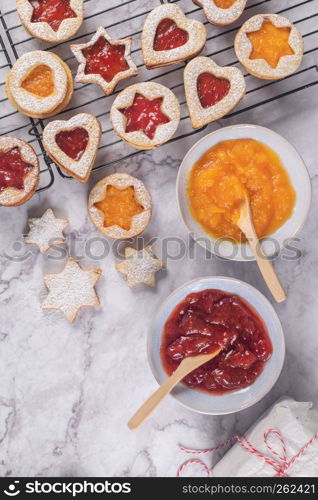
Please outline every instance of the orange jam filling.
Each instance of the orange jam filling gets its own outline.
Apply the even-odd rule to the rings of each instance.
[[[54,82],[53,73],[50,67],[46,65],[38,65],[31,71],[22,83],[21,86],[24,90],[43,98],[50,96],[54,91]]]
[[[102,201],[95,203],[96,207],[104,213],[104,227],[110,227],[116,225],[125,230],[130,230],[133,217],[143,212],[144,210],[143,206],[138,203],[135,198],[135,191],[133,185],[123,189],[111,185],[107,187],[105,197]]]
[[[282,27],[280,28],[275,26],[269,21],[264,21],[259,31],[248,33],[246,33],[252,45],[252,50],[249,57],[251,60],[258,59],[264,59],[272,68],[276,68],[282,56],[294,55],[294,52],[288,42],[290,34],[291,28],[287,27]]]
[[[250,201],[254,225],[258,237],[264,237],[272,233],[282,226],[291,215],[295,204],[296,196],[288,175],[277,154],[264,144],[252,139],[225,140],[208,150],[192,168],[189,179],[188,192],[190,207],[193,216],[202,226],[206,232],[217,238],[224,238],[233,240],[237,242],[246,241],[245,237],[233,221],[238,220],[241,200],[245,189]]]
[[[214,0],[215,5],[220,8],[224,9],[228,9],[228,8],[232,7],[237,0]]]

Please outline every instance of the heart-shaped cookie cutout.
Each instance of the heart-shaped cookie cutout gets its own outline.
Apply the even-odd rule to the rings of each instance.
[[[247,0],[193,0],[193,3],[203,8],[205,14],[207,18],[210,23],[222,26],[227,25],[233,23],[240,17],[244,10],[247,2]]]
[[[197,57],[188,63],[184,71],[184,82],[186,99],[193,128],[199,128],[205,125],[221,118],[227,114],[238,104],[245,94],[246,87],[244,77],[242,73],[238,68],[232,67],[219,67],[212,59],[205,57]]]
[[[67,121],[60,120],[50,122],[45,128],[43,134],[43,144],[46,151],[52,160],[64,171],[69,175],[81,182],[87,182],[95,161],[101,137],[101,126],[97,118],[92,115],[86,113],[82,113],[75,116]]]
[[[199,21],[187,18],[181,9],[176,4],[163,4],[152,10],[147,17],[144,26],[142,34],[142,50],[144,62],[148,69],[177,63],[195,56],[202,50],[206,41],[206,30],[204,25]]]

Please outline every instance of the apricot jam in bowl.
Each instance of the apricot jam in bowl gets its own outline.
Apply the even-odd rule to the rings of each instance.
[[[236,125],[217,130],[198,141],[185,156],[179,170],[177,182],[177,195],[181,217],[187,229],[197,242],[211,252],[224,258],[235,260],[255,260],[245,237],[234,222],[239,219],[240,204],[245,192],[249,199],[256,233],[261,240],[263,249],[268,256],[278,253],[299,230],[305,222],[311,204],[311,186],[308,171],[301,157],[288,141],[270,129],[254,125]]]
[[[212,415],[232,413],[242,410],[256,403],[270,391],[281,373],[285,355],[285,345],[283,331],[277,315],[269,301],[257,290],[246,283],[235,279],[223,277],[209,277],[194,280],[175,290],[161,305],[155,314],[148,335],[148,359],[155,378],[160,385],[174,371],[185,357],[211,353],[217,347],[222,347],[221,353],[215,358],[192,372],[172,390],[172,395],[183,405],[195,411]]]

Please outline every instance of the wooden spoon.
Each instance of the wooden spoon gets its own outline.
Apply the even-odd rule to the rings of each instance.
[[[169,394],[174,387],[187,375],[198,367],[214,358],[221,352],[222,348],[218,346],[212,353],[184,358],[178,367],[172,375],[153,393],[137,411],[129,421],[128,424],[129,429],[134,430],[138,429],[145,421],[161,402],[165,396]]]
[[[238,220],[233,221],[241,230],[245,235],[251,247],[259,268],[268,287],[276,301],[279,302],[286,300],[286,294],[272,265],[265,254],[261,246],[255,231],[248,197],[245,191],[240,208],[240,215]]]

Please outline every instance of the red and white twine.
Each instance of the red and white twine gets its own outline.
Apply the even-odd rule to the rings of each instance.
[[[300,449],[298,453],[289,460],[287,460],[287,451],[285,441],[282,435],[278,430],[270,428],[264,434],[264,442],[266,447],[273,457],[266,455],[255,448],[245,436],[234,436],[213,448],[201,450],[193,450],[180,446],[180,450],[187,454],[198,455],[212,453],[226,446],[235,440],[243,449],[261,459],[273,469],[276,477],[288,477],[287,470],[295,464],[295,463],[318,438],[318,433],[314,434],[310,440]],[[193,464],[195,464],[202,468],[208,478],[211,476],[212,472],[205,463],[197,459],[190,459],[185,462],[178,468],[177,477],[180,477],[184,469]],[[276,451],[269,442],[269,438],[276,439]]]

